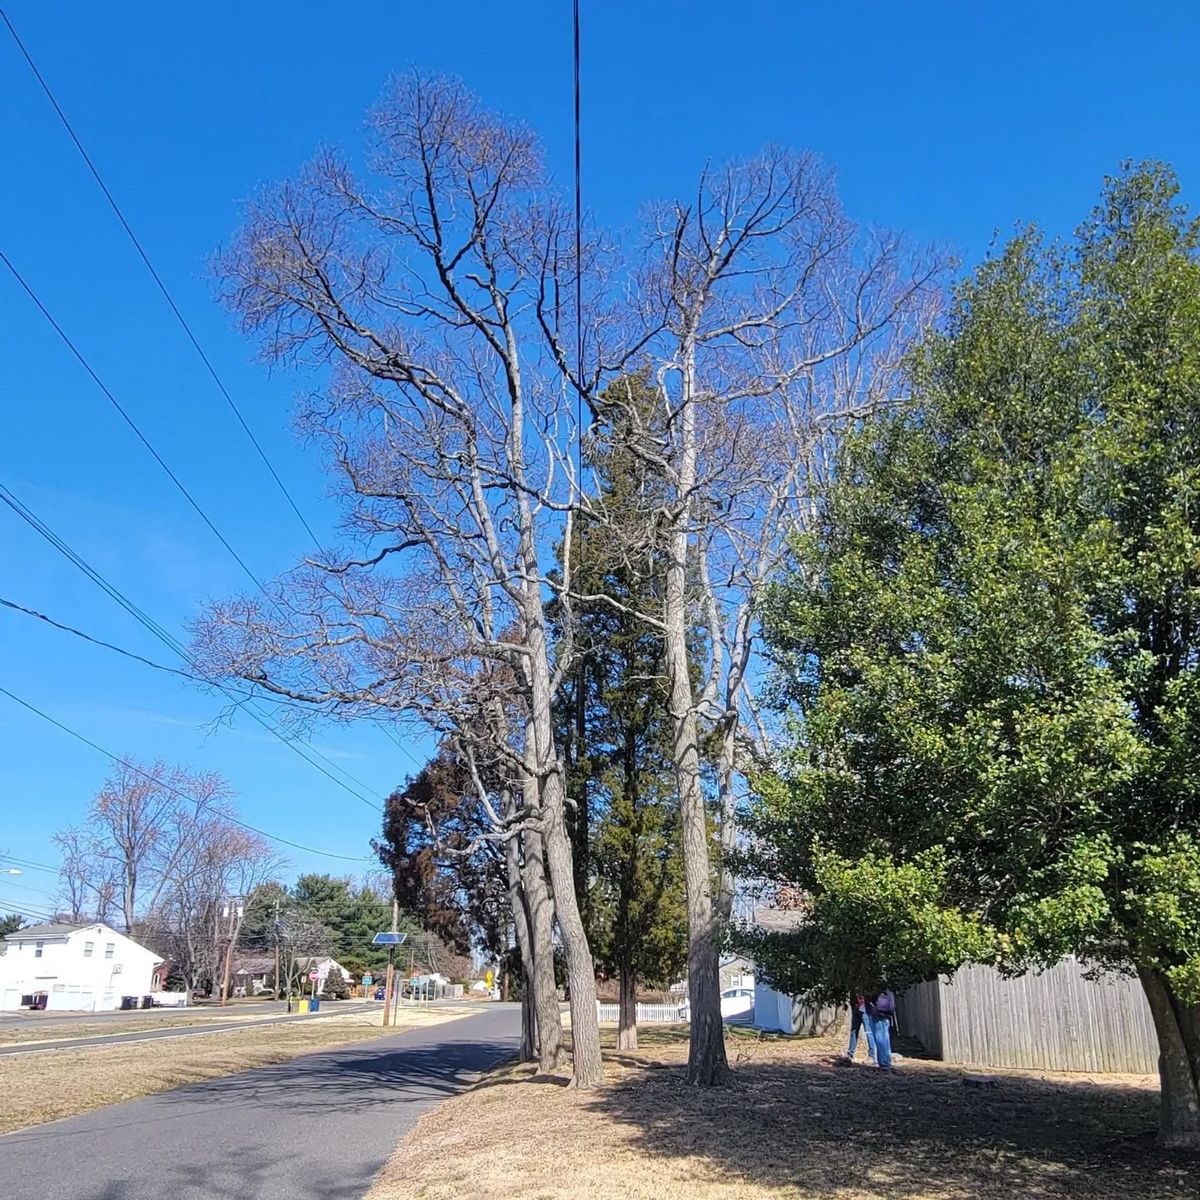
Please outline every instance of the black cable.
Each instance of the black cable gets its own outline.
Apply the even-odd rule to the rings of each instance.
[[[0,482],[0,500],[11,508],[136,619],[195,670],[199,670],[184,647],[162,627],[106,580],[12,493],[4,484]],[[203,676],[200,681],[221,691],[254,720],[321,774],[361,802],[378,812],[383,812],[382,806],[362,795],[315,762],[298,746],[284,736],[242,698],[219,681]],[[319,751],[310,747],[313,754],[322,759],[370,792],[370,786],[335,764]],[[121,650],[136,658],[141,657]]]
[[[281,492],[314,544],[318,546],[319,540],[267,456],[162,279],[54,95],[6,13],[0,8],[0,17],[65,129],[179,324]]]
[[[0,693],[29,711],[110,760],[113,764],[120,765],[154,783],[169,792],[195,804],[202,803],[195,798],[141,769],[128,760],[119,757],[0,685]],[[375,857],[359,857],[336,854],[304,845],[268,832],[222,812],[220,817],[233,824],[273,841],[307,853],[349,862],[376,862]]]
[[[59,870],[59,867],[48,864],[41,863],[16,856],[5,854],[0,854],[0,862],[7,862],[16,864],[19,867],[55,873]]]
[[[0,606],[40,620],[59,630],[143,664],[153,669],[174,675],[204,686],[218,686],[228,695],[238,695],[248,701],[263,698],[258,693],[242,691],[227,684],[216,684],[210,679],[154,661],[123,647],[99,638],[73,626],[56,620],[46,614],[0,597]],[[423,765],[380,718],[361,717],[356,719],[372,722],[377,725],[383,733],[419,767]],[[312,713],[312,707],[283,697],[269,696],[270,702]],[[339,767],[347,776],[369,790],[373,790],[369,785]],[[0,501],[8,503],[4,495],[0,494]],[[0,493],[5,490],[0,483]]]
[[[258,589],[271,600],[266,588],[221,532],[103,381],[5,253],[0,250],[0,260],[29,297],[66,346],[179,491]]]
[[[45,614],[0,597],[0,606],[35,618],[48,624],[61,631],[70,633],[93,644],[107,649],[159,671],[172,674],[195,682],[207,684],[210,682],[181,669],[161,664],[109,642],[102,640],[74,627],[57,621]]]
[[[584,339],[582,297],[582,192],[580,0],[573,0],[574,160],[575,309],[576,327],[576,422],[577,492],[576,519],[578,526],[578,552],[575,570],[582,571],[584,550],[583,457]],[[581,646],[577,662],[575,708],[575,766],[579,779],[579,800],[581,807],[576,819],[584,822],[585,829],[589,819],[586,771],[584,767],[586,740],[586,655]],[[583,632],[577,623],[576,636]]]

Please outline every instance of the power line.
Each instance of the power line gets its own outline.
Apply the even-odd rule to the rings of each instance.
[[[92,635],[76,627],[57,620],[39,611],[0,597],[0,606],[41,621],[60,631],[68,633],[101,648],[107,649],[151,668],[206,686],[220,686],[226,694],[234,693],[248,700],[261,698],[258,693],[237,689],[226,683],[217,685],[212,680],[182,669],[162,664],[123,647]],[[396,737],[394,733],[380,718],[366,716],[355,719],[374,723],[417,767],[423,766],[413,753]],[[268,698],[273,703],[311,713],[313,707],[285,698],[272,695]],[[369,791],[373,790],[370,786],[339,767],[347,775]],[[0,483],[0,501],[8,502],[3,494],[4,488]],[[176,645],[171,646],[178,653],[183,653]],[[84,565],[81,560],[75,565]]]
[[[220,688],[228,696],[242,696],[243,700],[239,707],[256,697],[255,693],[242,691],[193,673],[159,663],[115,644],[93,636],[75,627],[58,621],[41,612],[0,597],[0,606],[40,620],[61,631],[69,633],[99,647],[104,648],[159,671],[171,674],[202,685]],[[335,767],[370,792],[372,787],[343,768]],[[291,749],[296,749],[295,745],[276,733]],[[313,753],[329,761],[321,752],[310,746]],[[255,717],[254,711],[247,708],[248,715]],[[383,811],[380,806],[371,804],[378,811]],[[346,787],[340,781],[335,779],[339,786]],[[179,653],[184,653],[176,647],[171,647]],[[291,707],[304,707],[292,703]]]
[[[58,873],[59,867],[28,860],[17,856],[0,854],[0,863],[12,863],[24,869],[28,869],[54,873]]]
[[[53,726],[107,758],[115,765],[120,765],[156,784],[165,790],[192,803],[200,803],[197,799],[139,768],[128,760],[119,757],[64,723],[56,719],[1,685],[0,693]],[[278,843],[308,853],[343,861],[356,862],[376,862],[374,858],[369,857],[341,855],[307,846],[276,835],[223,813],[221,817],[240,827]]]
[[[155,636],[197,671],[196,665],[184,647],[163,627],[106,580],[4,485],[0,482],[0,500],[12,509]],[[382,812],[382,806],[358,792],[315,762],[297,745],[285,737],[264,717],[249,705],[249,700],[243,698],[219,681],[203,676],[200,681],[221,691],[254,720],[326,778],[375,811]],[[311,752],[369,791],[370,787],[311,746]],[[88,640],[117,649],[88,635],[80,634]],[[34,611],[9,603],[8,607],[30,613]],[[65,626],[58,626],[74,633],[80,632]],[[129,652],[118,650],[132,657],[141,658]],[[141,659],[150,665],[156,665],[147,660]]]
[[[0,260],[31,300],[93,381],[201,519],[259,590],[274,604],[264,585],[220,531],[205,511],[96,372],[88,360],[53,316],[37,294],[4,252],[0,250]]]
[[[177,321],[285,499],[315,545],[319,544],[319,540],[263,449],[151,260],[76,132],[6,13],[0,8],[0,16],[63,126]]]
[[[200,683],[210,682],[181,669],[164,665],[89,634],[72,626],[57,621],[45,614],[0,597],[0,606],[30,616],[48,624],[61,631],[69,633],[93,644],[124,656],[154,669]]]

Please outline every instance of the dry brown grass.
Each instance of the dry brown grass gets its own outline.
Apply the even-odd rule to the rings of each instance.
[[[383,1036],[380,1011],[181,1037],[0,1056],[0,1134],[187,1084],[287,1060],[306,1054]],[[397,1029],[437,1023],[469,1014],[449,1010],[401,1011]]]
[[[191,1009],[170,1016],[148,1017],[111,1017],[85,1022],[56,1021],[52,1018],[33,1018],[26,1027],[12,1027],[0,1030],[0,1047],[12,1045],[93,1037],[171,1028],[189,1027],[215,1022],[237,1022],[262,1020],[278,1014],[215,1008],[211,1009]]]
[[[1146,1200],[1196,1200],[1200,1157],[1161,1152],[1153,1145],[1157,1081],[1141,1077],[1090,1079],[1005,1072],[992,1090],[964,1087],[961,1070],[907,1057],[890,1077],[868,1068],[834,1065],[841,1041],[759,1042],[731,1036],[729,1046],[736,1073],[729,1088],[702,1092],[685,1085],[681,1068],[687,1045],[680,1033],[653,1032],[637,1054],[606,1054],[606,1087],[579,1094],[555,1082],[535,1079],[527,1067],[505,1067],[421,1120],[380,1175],[367,1200],[449,1200],[467,1193],[480,1200],[657,1200],[665,1196],[682,1200],[928,1200],[1135,1197]]]

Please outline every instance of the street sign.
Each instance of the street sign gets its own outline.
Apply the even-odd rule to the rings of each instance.
[[[373,975],[369,974],[364,974],[362,978],[362,982],[364,986],[370,986],[374,981]]]
[[[316,982],[319,978],[319,971],[315,970],[311,970],[308,975],[308,979],[312,982]]]
[[[383,946],[394,946],[401,945],[406,941],[407,933],[387,931],[376,933],[373,938],[373,944]]]
[[[492,970],[488,969],[485,976],[485,981],[488,988],[491,989],[494,984],[494,974]]]

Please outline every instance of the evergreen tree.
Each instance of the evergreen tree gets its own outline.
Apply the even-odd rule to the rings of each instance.
[[[589,463],[598,487],[593,503],[621,520],[580,521],[571,555],[577,594],[597,598],[573,604],[573,641],[579,664],[556,701],[556,719],[567,758],[577,885],[598,967],[619,977],[619,1047],[637,1048],[636,998],[639,982],[665,987],[686,962],[687,933],[679,848],[679,815],[671,757],[662,636],[637,615],[661,607],[662,547],[656,529],[656,510],[661,501],[652,473],[629,451],[620,422],[601,425],[589,445]],[[647,390],[648,380],[637,374],[615,384],[629,392]],[[550,616],[561,623],[567,614],[554,604]],[[643,411],[653,411],[648,396]]]
[[[1018,238],[963,286],[946,329],[915,361],[913,403],[867,427],[846,452],[817,535],[796,545],[798,565],[774,595],[767,626],[791,723],[791,743],[777,773],[758,780],[758,867],[764,875],[802,888],[811,920],[797,933],[756,947],[777,987],[837,994],[885,981],[897,987],[978,960],[1014,970],[1053,964],[1065,955],[1138,972],[1161,1042],[1161,1135],[1166,1144],[1200,1146],[1200,409],[1200,226],[1178,205],[1175,179],[1153,165],[1112,179],[1071,253],[1045,247],[1033,231]]]

